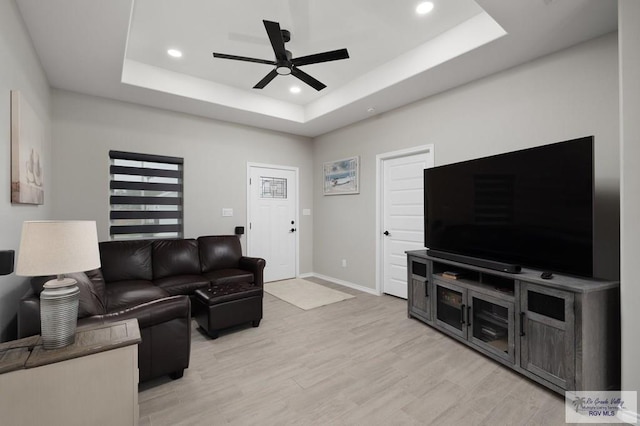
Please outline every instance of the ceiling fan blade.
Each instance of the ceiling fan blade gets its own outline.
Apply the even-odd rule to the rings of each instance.
[[[214,58],[218,58],[235,60],[242,61],[258,63],[266,64],[271,65],[277,64],[273,61],[266,60],[254,58],[245,57],[233,55],[218,53],[214,52],[213,55]]]
[[[278,74],[275,69],[268,74],[259,82],[252,88],[256,89],[262,89],[278,75]]]
[[[273,49],[277,61],[286,61],[288,60],[280,26],[280,24],[276,22],[263,20],[264,25]]]
[[[315,54],[296,58],[291,60],[292,64],[296,66],[300,66],[318,63],[331,61],[345,59],[349,58],[349,55],[347,49],[340,49],[337,50]]]
[[[312,87],[318,91],[323,89],[327,86],[317,80],[313,77],[299,69],[292,67],[291,70],[291,74]]]

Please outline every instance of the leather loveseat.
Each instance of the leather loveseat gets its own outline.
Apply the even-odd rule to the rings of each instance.
[[[142,339],[138,351],[140,382],[168,374],[173,378],[180,378],[189,364],[190,350],[191,299],[197,290],[218,286],[233,285],[241,282],[263,287],[264,259],[243,256],[239,239],[235,236],[205,236],[194,239],[115,241],[99,243],[101,262],[101,269],[67,275],[76,279],[80,290],[80,303],[78,315],[78,326],[138,318]],[[40,318],[39,295],[43,284],[49,277],[38,277],[31,280],[32,289],[20,302],[18,313],[18,333],[20,338],[40,333]]]

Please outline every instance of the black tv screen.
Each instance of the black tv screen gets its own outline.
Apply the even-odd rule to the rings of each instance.
[[[427,169],[424,173],[425,245],[435,253],[449,253],[517,265],[524,267],[591,277],[593,273],[593,213],[594,181],[593,136]]]

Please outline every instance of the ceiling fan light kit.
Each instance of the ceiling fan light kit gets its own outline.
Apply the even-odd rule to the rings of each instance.
[[[312,87],[318,91],[324,89],[326,85],[298,68],[302,66],[350,58],[347,49],[341,49],[295,58],[292,57],[292,53],[285,49],[285,43],[290,41],[291,35],[288,30],[281,29],[279,23],[271,21],[263,20],[264,25],[275,55],[275,60],[271,61],[262,59],[245,57],[214,52],[212,57],[216,58],[227,59],[266,64],[275,66],[276,67],[254,86],[254,89],[262,89],[276,77],[279,75],[292,75]]]

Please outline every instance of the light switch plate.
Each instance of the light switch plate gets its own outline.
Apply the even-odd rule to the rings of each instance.
[[[233,215],[233,208],[222,208],[222,216],[225,217],[232,217]]]

